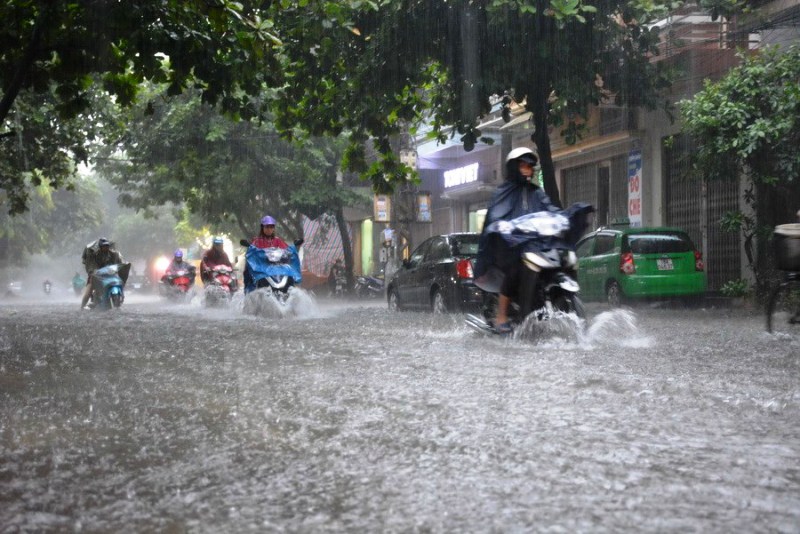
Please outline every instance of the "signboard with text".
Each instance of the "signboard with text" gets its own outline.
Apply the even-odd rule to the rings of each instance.
[[[416,222],[432,222],[431,211],[431,195],[428,193],[417,193],[416,198]]]
[[[376,194],[374,198],[374,214],[373,218],[375,222],[391,222],[391,199],[389,195],[384,195]]]
[[[479,163],[474,163],[469,165],[445,171],[443,174],[444,180],[444,188],[446,189],[472,183],[478,181],[478,177]]]
[[[642,227],[642,158],[641,151],[637,150],[629,151],[628,164],[628,217],[631,227]]]

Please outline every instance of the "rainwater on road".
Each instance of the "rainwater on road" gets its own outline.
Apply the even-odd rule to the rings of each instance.
[[[79,313],[76,300],[7,300],[0,302],[0,532],[800,532],[800,332],[769,336],[758,310],[636,308],[613,311],[598,305],[590,308],[590,328],[579,337],[567,327],[524,339],[485,337],[466,329],[461,314],[390,313],[382,301],[303,301],[291,317],[249,316],[239,308],[206,310],[195,303],[181,306],[132,295],[120,311]]]

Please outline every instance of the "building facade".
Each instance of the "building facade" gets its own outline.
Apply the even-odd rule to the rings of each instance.
[[[596,207],[593,227],[620,224],[643,226],[675,226],[685,229],[704,256],[709,277],[709,291],[717,291],[728,281],[748,277],[741,236],[723,230],[718,222],[725,212],[747,209],[742,201],[745,184],[739,175],[716,183],[689,178],[688,154],[694,149],[691,139],[681,135],[680,123],[663,111],[649,111],[608,105],[595,108],[587,119],[583,138],[575,145],[567,145],[557,132],[551,132],[552,153],[562,205],[587,201]],[[502,182],[505,157],[511,149],[523,146],[533,148],[531,116],[518,107],[507,124],[499,117],[499,109],[477,127],[495,142],[477,145],[467,153],[456,138],[442,145],[433,141],[417,143],[416,163],[422,182],[418,189],[431,194],[431,222],[397,221],[407,238],[406,254],[429,236],[461,231],[480,232],[492,191]],[[741,21],[715,20],[695,6],[685,6],[660,23],[664,37],[660,54],[652,61],[668,61],[682,73],[671,88],[670,100],[676,103],[702,90],[704,79],[717,80],[738,64],[737,49],[751,49],[768,44],[798,42],[797,22],[800,17],[800,0],[760,2],[760,16],[749,15]],[[417,191],[395,194],[398,203],[404,203],[402,196]]]

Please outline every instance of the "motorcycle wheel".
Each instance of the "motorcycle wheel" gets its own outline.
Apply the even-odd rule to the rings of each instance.
[[[122,303],[122,295],[120,294],[113,294],[110,296],[111,306],[113,308],[117,308],[121,307]]]
[[[573,313],[578,317],[582,319],[586,317],[585,307],[581,299],[577,294],[565,292],[561,292],[553,298],[552,302],[555,309],[567,313]]]

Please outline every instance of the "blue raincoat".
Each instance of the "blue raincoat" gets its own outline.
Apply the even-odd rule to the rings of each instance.
[[[267,258],[267,250],[273,249],[262,249],[251,245],[248,248],[245,256],[246,260],[246,265],[244,273],[245,293],[248,293],[256,289],[258,281],[269,276],[281,276],[285,275],[291,277],[295,286],[299,286],[302,281],[300,259],[295,245],[289,245],[287,249],[280,249],[285,250],[289,257],[289,263],[271,263]]]

